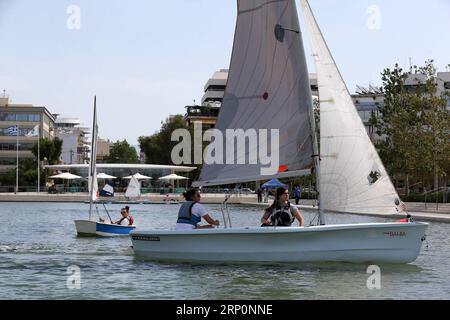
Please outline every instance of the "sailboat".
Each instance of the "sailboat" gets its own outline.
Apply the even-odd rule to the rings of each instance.
[[[94,204],[99,198],[96,163],[98,127],[97,123],[96,100],[96,96],[94,99],[94,108],[92,132],[92,140],[88,180],[90,201],[89,202],[89,220],[74,220],[78,236],[119,236],[128,235],[137,226],[125,226],[111,223],[112,220],[109,216],[109,214],[105,207],[109,220],[102,220],[96,221],[92,219]]]
[[[279,171],[271,176],[261,174],[262,164],[220,163],[204,164],[197,186],[209,186],[305,175],[315,173],[319,201],[318,224],[306,227],[234,227],[183,231],[169,230],[132,231],[131,236],[135,254],[144,258],[204,262],[315,262],[336,261],[362,263],[368,262],[409,263],[418,258],[428,224],[409,220],[402,222],[343,224],[326,225],[326,212],[377,213],[389,215],[396,213],[401,202],[352,102],[350,95],[328,48],[307,1],[301,0],[301,5],[310,35],[318,80],[320,103],[320,154],[318,149],[316,126],[302,37],[294,0],[238,0],[238,14],[228,81],[216,128],[222,132],[228,129],[279,129]],[[235,159],[239,157],[235,148]]]
[[[125,193],[125,197],[128,199],[136,198],[136,199],[140,197],[141,195],[141,190],[140,192],[141,187],[139,182],[137,178],[134,176],[132,176],[130,180],[129,184]]]

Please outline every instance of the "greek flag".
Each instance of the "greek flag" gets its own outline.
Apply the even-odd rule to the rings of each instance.
[[[16,125],[14,126],[12,126],[5,129],[6,135],[11,136],[17,136],[18,134],[18,126]]]

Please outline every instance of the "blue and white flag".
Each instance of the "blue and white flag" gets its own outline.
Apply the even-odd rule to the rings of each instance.
[[[26,137],[37,137],[39,134],[39,125],[36,125],[33,129],[26,134]]]
[[[18,126],[16,125],[14,126],[13,126],[6,128],[6,135],[11,136],[17,136],[18,134]]]

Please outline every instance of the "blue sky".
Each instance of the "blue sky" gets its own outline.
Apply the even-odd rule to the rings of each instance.
[[[151,134],[159,129],[161,121],[171,114],[184,113],[184,106],[201,100],[204,84],[214,71],[229,66],[236,15],[236,0],[179,0],[165,1],[71,0],[0,0],[0,90],[6,89],[13,102],[47,106],[51,112],[80,118],[85,125],[91,125],[93,95],[97,94],[100,136],[114,140],[125,139],[136,145],[138,136]],[[319,24],[350,91],[354,93],[355,85],[380,85],[380,71],[397,63],[408,68],[410,56],[414,64],[422,64],[427,58],[433,58],[441,72],[450,61],[450,0],[382,0],[378,1],[354,0],[309,0]],[[70,30],[66,25],[69,15],[66,10],[71,4],[80,7],[80,29]],[[309,50],[307,32],[303,29],[307,54]],[[309,58],[309,68],[312,73],[314,68]]]

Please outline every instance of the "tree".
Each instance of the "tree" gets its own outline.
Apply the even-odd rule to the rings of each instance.
[[[60,156],[61,158],[63,140],[62,140],[57,137],[53,138],[55,139],[41,138],[39,140],[40,160],[43,161],[46,157],[48,164],[53,165],[60,163]],[[37,159],[38,147],[37,142],[33,145],[32,151]]]
[[[114,143],[110,150],[110,153],[106,160],[107,163],[127,163],[129,164],[134,163],[138,163],[138,159],[136,149],[129,144],[126,140],[118,141]]]
[[[19,173],[18,180],[19,186],[25,186],[29,187],[32,186],[32,187],[36,186],[37,180],[37,162],[33,159],[20,159],[19,164]],[[13,186],[16,184],[16,169],[13,169],[1,175],[0,176],[0,185]],[[46,176],[46,172],[41,167],[41,186],[45,183]]]
[[[375,128],[377,128],[378,122],[378,120],[376,114],[374,110],[372,110],[371,113],[369,121],[368,120],[369,126],[369,135],[372,141],[374,140],[373,137],[375,133]]]
[[[171,141],[172,132],[178,129],[188,129],[182,115],[176,115],[166,119],[166,121],[161,123],[162,125],[160,131],[150,136],[143,136],[139,137],[140,148],[146,157],[146,163],[168,165],[172,165],[171,154],[173,147],[179,142],[175,141]]]
[[[381,157],[391,175],[404,174],[407,182],[411,175],[417,178],[435,173],[444,174],[448,164],[450,151],[449,138],[450,119],[446,106],[446,100],[442,97],[437,95],[436,82],[436,69],[433,64],[433,60],[428,60],[423,67],[413,67],[415,74],[426,75],[425,83],[418,82],[418,86],[406,86],[405,84],[408,74],[396,65],[394,69],[385,69],[382,74],[383,92],[385,96],[384,105],[379,107],[381,117],[377,124],[379,134],[384,136],[385,140],[377,145]]]
[[[37,182],[37,167],[38,143],[36,142],[31,150],[35,157],[35,159],[19,159],[19,174],[18,178],[19,186],[35,186]],[[60,159],[63,141],[56,137],[53,139],[43,138],[39,139],[40,162],[47,158],[48,164],[52,165],[60,163]],[[8,185],[12,186],[16,184],[16,169],[14,169],[0,175],[0,185]],[[40,184],[44,185],[46,180],[47,172],[41,167],[40,176]]]

